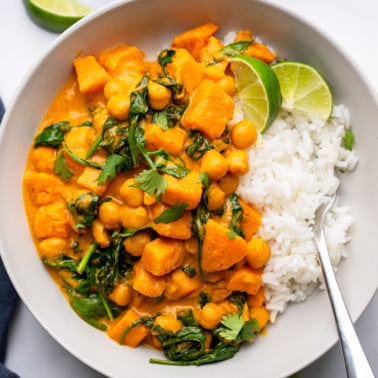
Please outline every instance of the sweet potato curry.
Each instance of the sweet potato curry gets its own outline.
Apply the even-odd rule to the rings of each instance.
[[[255,42],[250,31],[239,31],[234,42],[225,47],[216,35],[218,25],[207,23],[176,36],[168,49],[163,50],[153,62],[147,61],[143,52],[136,47],[124,44],[93,55],[79,56],[73,62],[73,74],[52,102],[37,132],[27,160],[23,184],[25,205],[31,231],[40,257],[78,315],[91,325],[103,331],[118,343],[133,347],[144,344],[162,350],[167,360],[150,360],[156,363],[183,365],[197,365],[231,358],[245,341],[253,341],[269,320],[269,313],[264,306],[262,270],[270,256],[269,244],[255,235],[261,222],[261,213],[237,196],[238,178],[249,170],[247,149],[252,147],[258,137],[254,125],[246,120],[230,123],[234,115],[235,83],[228,59],[233,54],[253,55],[269,63],[276,57],[265,45]]]

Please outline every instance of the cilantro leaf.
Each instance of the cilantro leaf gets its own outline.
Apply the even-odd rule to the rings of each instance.
[[[221,321],[221,324],[227,329],[225,329],[220,332],[220,336],[227,340],[232,341],[236,340],[238,336],[244,325],[244,321],[241,316],[237,313],[231,313],[224,315]]]
[[[54,173],[60,175],[66,182],[70,179],[73,174],[72,170],[69,168],[65,159],[63,151],[60,151],[57,155],[55,160],[54,169]]]
[[[154,224],[161,223],[168,223],[173,222],[181,218],[184,212],[188,205],[189,204],[185,202],[183,203],[179,203],[171,206],[160,214],[160,215],[154,219]]]
[[[256,333],[260,331],[260,329],[258,323],[255,319],[251,319],[246,322],[245,323],[241,331],[240,332],[239,337],[241,341],[247,341],[255,338],[256,337]]]
[[[117,154],[112,154],[107,157],[103,168],[101,173],[98,178],[98,183],[101,184],[105,184],[105,182],[114,178],[118,169],[124,164],[126,163],[126,159],[123,157]]]
[[[156,194],[157,197],[161,197],[159,196],[166,191],[166,182],[165,178],[155,171],[151,169],[152,170],[144,170],[138,174],[135,178],[138,187],[152,196]]]

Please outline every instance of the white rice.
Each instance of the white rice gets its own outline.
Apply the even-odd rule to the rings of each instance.
[[[250,172],[240,180],[238,193],[242,198],[256,206],[262,213],[262,224],[257,234],[270,244],[272,255],[264,271],[263,279],[268,308],[273,322],[278,314],[284,312],[290,302],[297,302],[305,300],[315,288],[321,286],[322,276],[313,239],[313,227],[315,209],[336,191],[339,184],[335,171],[348,171],[354,169],[358,159],[355,152],[346,150],[343,146],[344,133],[351,125],[349,111],[344,105],[334,107],[333,116],[329,122],[310,120],[301,114],[289,114],[282,111],[276,120],[264,134],[259,136],[256,145],[251,148],[249,154]],[[337,266],[342,258],[347,256],[345,246],[350,239],[348,233],[353,222],[353,218],[348,207],[335,205],[328,214],[325,228],[333,265]]]

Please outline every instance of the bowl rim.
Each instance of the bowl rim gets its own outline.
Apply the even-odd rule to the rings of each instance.
[[[95,21],[106,14],[119,7],[125,6],[127,4],[135,3],[146,0],[115,0],[90,14],[76,23],[56,38],[43,54],[40,55],[32,65],[31,69],[26,72],[21,79],[9,102],[8,109],[13,109],[19,98],[29,81],[53,52],[57,49],[68,39],[86,25]],[[378,89],[375,88],[368,79],[367,74],[354,56],[345,49],[341,48],[337,42],[331,37],[323,32],[318,26],[292,11],[285,8],[285,6],[271,3],[263,0],[250,0],[251,3],[259,4],[285,14],[309,28],[319,36],[328,42],[331,47],[346,61],[351,65],[359,78],[367,89],[378,109]],[[69,347],[55,338],[53,331],[44,325],[29,299],[25,297],[22,288],[19,283],[11,268],[4,250],[0,233],[0,253],[6,270],[18,294],[22,301],[41,325],[53,338],[57,342],[76,358],[95,369],[104,374],[106,373],[94,367],[84,358],[72,353]],[[7,110],[1,123],[0,128],[0,151],[3,141],[3,137],[13,112]],[[352,320],[356,321],[366,309],[378,288],[378,279],[375,288],[372,290],[369,301],[356,314],[352,315]],[[313,362],[333,346],[338,341],[335,335],[319,354],[313,357],[307,364]],[[149,0],[151,2],[158,0]]]

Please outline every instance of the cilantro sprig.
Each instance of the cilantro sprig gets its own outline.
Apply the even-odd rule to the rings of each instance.
[[[244,321],[241,315],[237,313],[230,313],[225,315],[224,315],[221,321],[222,329],[219,333],[219,336],[228,341],[236,341],[241,342],[250,340],[255,338],[258,331],[259,333],[259,327],[257,322],[254,318],[247,321]]]

